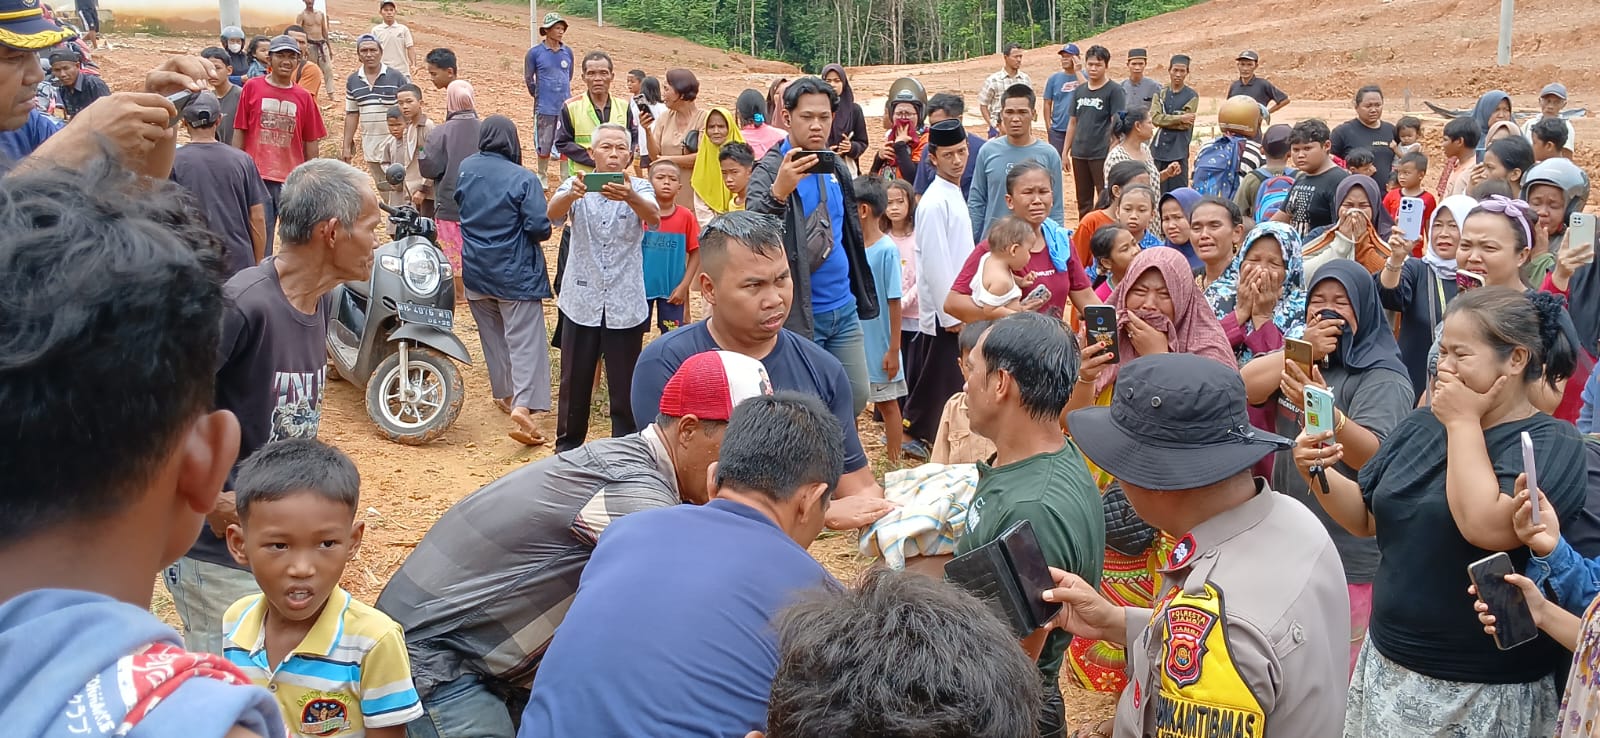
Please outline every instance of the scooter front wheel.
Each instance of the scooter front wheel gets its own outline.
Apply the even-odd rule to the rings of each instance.
[[[379,364],[367,386],[366,403],[370,418],[391,441],[407,445],[424,445],[440,438],[456,420],[464,403],[464,384],[457,367],[453,360],[427,347],[413,345],[408,347],[408,376],[402,377],[399,352],[392,354]]]

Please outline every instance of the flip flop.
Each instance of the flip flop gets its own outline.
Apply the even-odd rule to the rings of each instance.
[[[543,436],[533,432],[529,432],[522,429],[516,429],[508,432],[509,437],[524,445],[532,447],[544,445],[548,442]]]
[[[495,398],[493,401],[494,405],[503,413],[509,414],[512,408],[508,399]]]

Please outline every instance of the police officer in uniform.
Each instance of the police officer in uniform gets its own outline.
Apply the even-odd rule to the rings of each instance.
[[[1054,624],[1079,636],[1127,643],[1129,681],[1118,703],[1113,736],[1284,738],[1340,735],[1344,721],[1349,643],[1348,597],[1339,556],[1323,526],[1304,505],[1274,491],[1249,471],[1266,454],[1291,448],[1290,440],[1252,428],[1247,417],[1245,387],[1237,372],[1211,360],[1187,354],[1159,354],[1131,361],[1119,372],[1110,406],[1077,410],[1068,417],[1076,441],[1089,459],[1118,480],[1141,519],[1179,539],[1161,572],[1162,589],[1153,609],[1114,606],[1074,574],[1053,570],[1057,585],[1044,598],[1065,604]]]

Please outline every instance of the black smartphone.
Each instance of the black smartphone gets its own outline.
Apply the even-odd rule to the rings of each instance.
[[[1094,305],[1085,307],[1083,312],[1086,332],[1088,340],[1101,344],[1110,355],[1112,363],[1118,363],[1116,333],[1117,335],[1117,325],[1115,308],[1108,305]]]
[[[169,127],[175,127],[179,121],[185,109],[197,93],[186,90],[183,90],[167,96],[168,101],[173,105],[175,112],[169,122]]]
[[[641,114],[648,113],[649,109],[646,98],[642,95],[636,95],[632,100]]]
[[[1000,540],[1028,608],[1029,623],[1036,628],[1043,627],[1060,612],[1063,604],[1046,602],[1041,595],[1054,587],[1054,580],[1050,573],[1035,533],[1029,521],[1023,520],[1014,525],[1003,534]]]
[[[817,156],[816,162],[808,172],[834,172],[836,165],[836,153],[830,150],[799,150],[793,154],[797,158],[808,156]]]
[[[1499,552],[1468,565],[1469,577],[1476,588],[1478,596],[1488,607],[1490,612],[1496,618],[1494,639],[1499,650],[1508,650],[1535,639],[1539,632],[1522,592],[1518,587],[1505,581],[1504,576],[1515,572],[1508,555],[1504,552]]]

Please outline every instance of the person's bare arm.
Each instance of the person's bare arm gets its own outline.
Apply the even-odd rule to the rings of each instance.
[[[357,112],[347,111],[344,119],[343,140],[341,150],[342,157],[348,162],[355,156],[355,134],[360,116]]]
[[[659,207],[653,198],[647,197],[627,183],[615,186],[627,187],[629,195],[625,200],[635,215],[639,217],[642,223],[648,228],[657,226],[660,222]],[[608,189],[615,185],[607,185]]]
[[[257,204],[250,207],[249,225],[255,262],[259,264],[265,258],[265,236],[266,232],[264,210],[264,204]]]
[[[1366,504],[1358,484],[1344,476],[1332,467],[1343,459],[1340,444],[1334,443],[1332,431],[1315,436],[1300,434],[1291,452],[1296,469],[1311,488],[1313,493],[1328,515],[1353,535],[1372,538],[1376,531],[1375,521]],[[1328,485],[1327,489],[1321,489],[1321,480],[1313,478],[1310,471],[1313,466],[1320,466],[1322,475]]]
[[[406,730],[404,725],[376,728],[368,727],[364,730],[366,738],[405,738],[406,734]]]
[[[549,201],[547,208],[547,216],[552,223],[558,223],[566,219],[576,201],[587,193],[582,176],[574,178],[571,188],[565,191],[559,192]]]
[[[320,157],[320,139],[315,141],[306,141],[303,145],[303,153],[304,159],[308,161]]]

